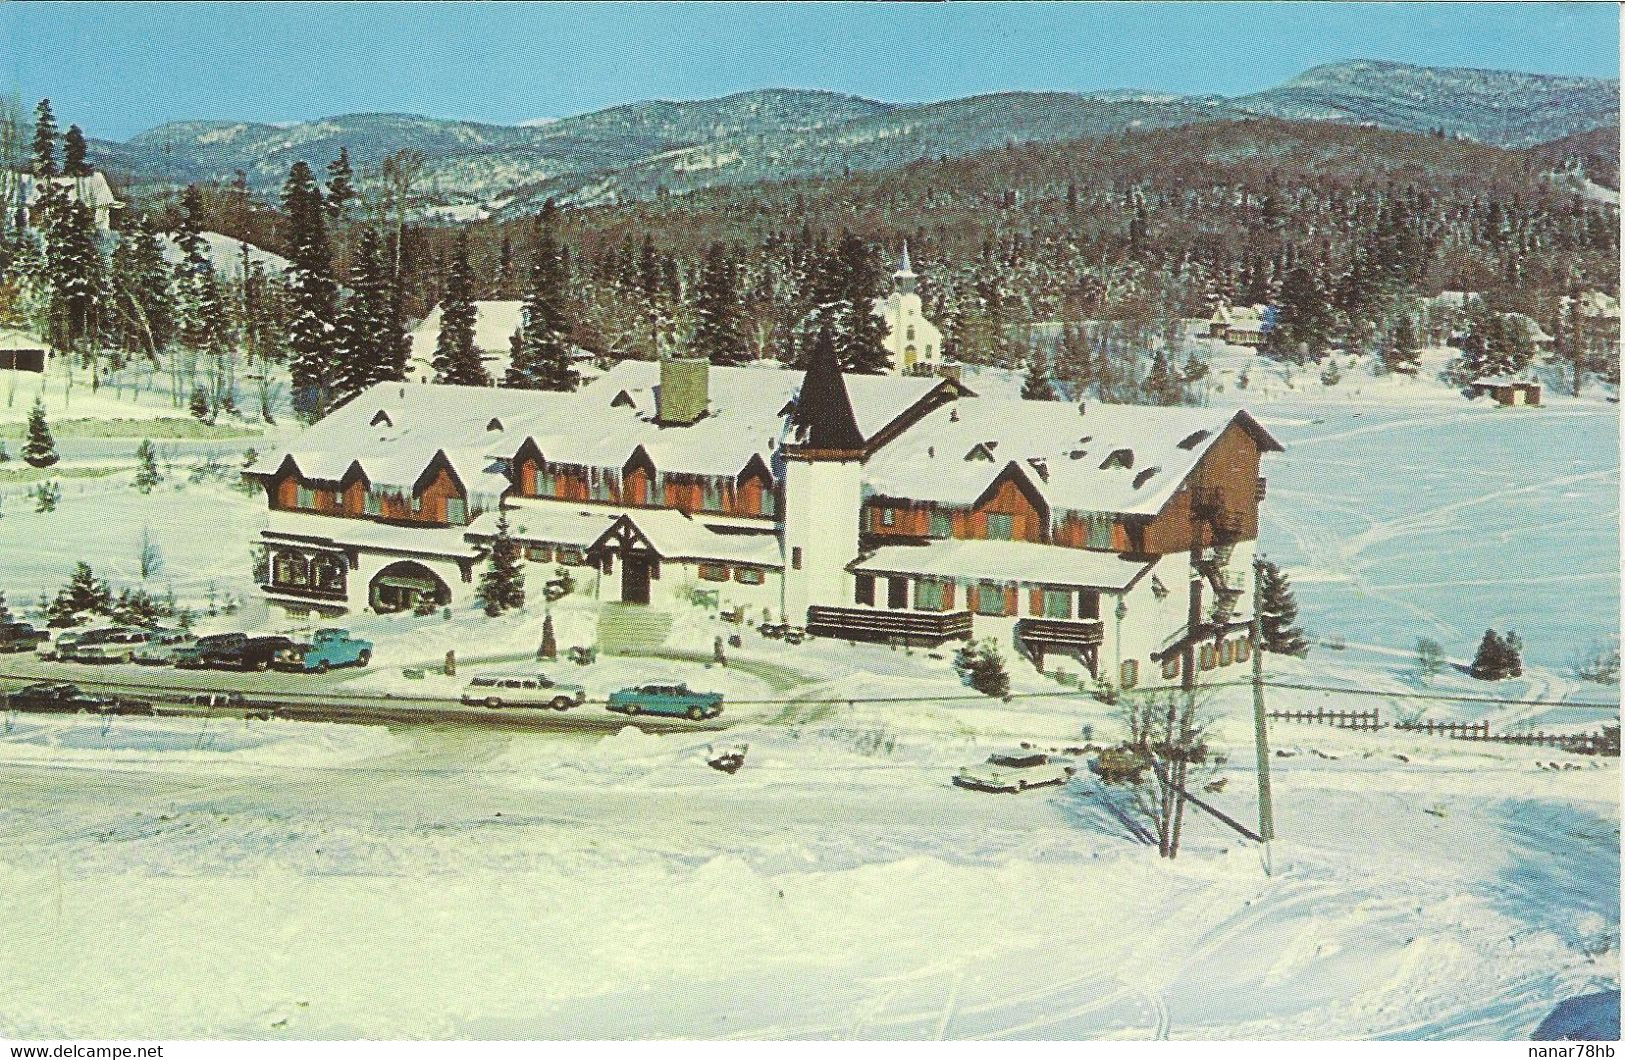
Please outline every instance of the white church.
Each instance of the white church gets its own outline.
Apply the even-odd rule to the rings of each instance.
[[[893,275],[893,290],[888,296],[875,302],[874,313],[888,323],[889,331],[884,343],[891,356],[892,372],[905,375],[932,375],[943,362],[941,331],[923,313],[922,301],[917,291],[918,278],[911,266],[906,242],[903,246],[899,267]]]

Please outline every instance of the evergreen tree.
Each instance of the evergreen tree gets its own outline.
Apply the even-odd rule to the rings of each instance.
[[[553,660],[557,658],[557,643],[553,620],[549,612],[544,618],[544,622],[541,641],[537,653],[537,658],[543,660]],[[0,605],[3,605],[3,597],[0,597]]]
[[[15,617],[7,605],[4,590],[0,590],[0,624],[7,624],[15,621]]]
[[[1149,371],[1142,385],[1146,399],[1152,404],[1173,406],[1180,404],[1183,397],[1183,389],[1179,378],[1173,370],[1163,350],[1158,349],[1153,354]]]
[[[327,193],[326,200],[330,215],[335,224],[341,225],[346,221],[348,208],[357,196],[353,181],[353,173],[346,147],[341,146],[338,157],[328,167],[329,177],[326,188]]]
[[[1287,577],[1273,561],[1263,560],[1259,566],[1261,604],[1259,618],[1264,650],[1280,654],[1303,656],[1308,653],[1308,642],[1302,631],[1294,625],[1298,616],[1298,605]]]
[[[1501,680],[1508,676],[1506,644],[1497,632],[1492,629],[1485,632],[1469,670],[1471,677],[1481,680]]]
[[[83,562],[78,562],[69,581],[58,593],[47,609],[47,624],[55,629],[76,624],[80,616],[107,614],[111,609],[113,600],[111,592],[106,583],[95,576],[91,567]]]
[[[968,664],[969,680],[972,687],[988,696],[1001,698],[1008,694],[1010,686],[1009,675],[1002,655],[991,638],[981,642],[965,657]]]
[[[175,319],[175,338],[185,347],[198,353],[222,358],[230,352],[230,327],[229,314],[216,275],[208,244],[197,227],[201,209],[197,204],[197,194],[194,186],[188,188],[189,207],[185,212],[176,238],[183,259],[174,267]]]
[[[721,365],[738,364],[750,358],[744,333],[738,283],[738,266],[721,243],[713,243],[707,252],[701,272],[694,310],[695,322],[690,344],[690,354]]]
[[[104,260],[92,210],[80,201],[53,193],[48,211],[47,246],[47,268],[51,291],[49,321],[51,339],[58,348],[76,351],[99,338],[102,325],[102,311],[109,288]]]
[[[519,549],[511,537],[505,508],[500,510],[487,568],[482,574],[477,594],[486,614],[493,617],[512,609],[523,608],[525,599],[524,576],[519,559]]]
[[[1418,370],[1420,355],[1414,320],[1408,313],[1399,317],[1392,334],[1382,353],[1382,362],[1387,371],[1414,376]]]
[[[573,349],[570,339],[572,324],[568,302],[568,268],[563,250],[555,234],[557,209],[549,199],[538,221],[537,244],[531,268],[529,289],[525,300],[520,338],[503,383],[507,387],[556,391],[573,391],[579,384],[579,376],[571,360]]]
[[[55,145],[57,128],[50,101],[48,98],[41,100],[36,109],[35,129],[32,143],[33,161],[33,174],[40,178],[50,178],[56,175]]]
[[[116,337],[121,347],[128,352],[142,354],[155,361],[173,338],[175,310],[169,267],[157,236],[142,217],[136,217],[122,234],[114,251],[111,271]]]
[[[82,130],[76,125],[70,125],[63,138],[63,172],[65,176],[77,178],[89,178],[93,172],[89,165],[87,157],[87,144]]]
[[[836,251],[836,270],[840,283],[838,310],[835,316],[834,341],[842,370],[862,374],[884,374],[890,367],[890,355],[883,343],[888,334],[888,323],[873,311],[876,300],[880,298],[885,278],[885,270],[877,247],[852,233],[845,233]]]
[[[43,468],[55,464],[59,459],[47,421],[45,408],[41,399],[36,397],[27,421],[27,435],[22,454],[24,461],[36,468]]]
[[[307,162],[295,162],[283,187],[282,202],[288,221],[289,268],[286,280],[292,304],[287,339],[295,410],[312,419],[324,414],[329,404],[334,368],[334,343],[333,326],[337,297],[325,220],[326,209],[321,192]]]
[[[212,417],[210,400],[207,392],[203,386],[200,384],[195,386],[189,399],[188,408],[191,415],[201,422],[209,422]]]
[[[1273,354],[1295,360],[1318,360],[1324,355],[1331,331],[1331,309],[1324,291],[1311,269],[1300,265],[1288,271],[1282,282],[1275,308],[1274,325],[1267,334],[1266,349]]]
[[[1042,358],[1035,352],[1029,359],[1026,373],[1020,394],[1023,399],[1049,401],[1058,400],[1050,381],[1047,368]]]
[[[459,385],[488,385],[491,381],[483,365],[475,340],[477,309],[474,303],[472,286],[473,282],[466,235],[459,233],[447,283],[440,303],[441,323],[433,363],[436,383]]]
[[[155,447],[151,440],[144,439],[139,443],[136,453],[138,466],[134,481],[136,488],[143,494],[148,494],[163,480],[157,465]]]
[[[341,308],[336,330],[337,356],[334,381],[334,401],[344,401],[377,382],[400,377],[393,366],[398,340],[393,331],[393,299],[392,286],[377,234],[370,228],[364,228],[357,243],[350,278],[350,294]]]

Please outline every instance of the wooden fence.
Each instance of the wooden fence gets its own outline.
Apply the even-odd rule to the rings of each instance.
[[[1379,711],[1375,709],[1368,711],[1344,711],[1326,710],[1322,708],[1311,711],[1273,711],[1268,714],[1269,719],[1303,723],[1328,725],[1340,728],[1362,730],[1375,730],[1383,727],[1380,720]]]
[[[1428,721],[1395,725],[1396,729],[1426,733],[1430,735],[1441,735],[1456,739],[1469,740],[1490,740],[1489,722],[1438,722]]]

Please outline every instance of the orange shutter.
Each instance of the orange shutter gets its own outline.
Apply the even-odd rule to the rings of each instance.
[[[948,581],[944,583],[943,594],[943,610],[953,610],[955,603],[955,597],[956,583],[952,581]]]
[[[1006,587],[1004,594],[1004,610],[1007,615],[1014,615],[1018,613],[1018,592],[1016,586],[1012,585]]]
[[[1044,616],[1044,591],[1040,588],[1031,588],[1029,595],[1030,603],[1030,609],[1029,613],[1034,616]]]

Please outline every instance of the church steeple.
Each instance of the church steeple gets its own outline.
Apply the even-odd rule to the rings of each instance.
[[[906,294],[916,292],[917,277],[911,267],[910,258],[906,239],[902,245],[901,256],[899,266],[893,277],[896,290]]]

